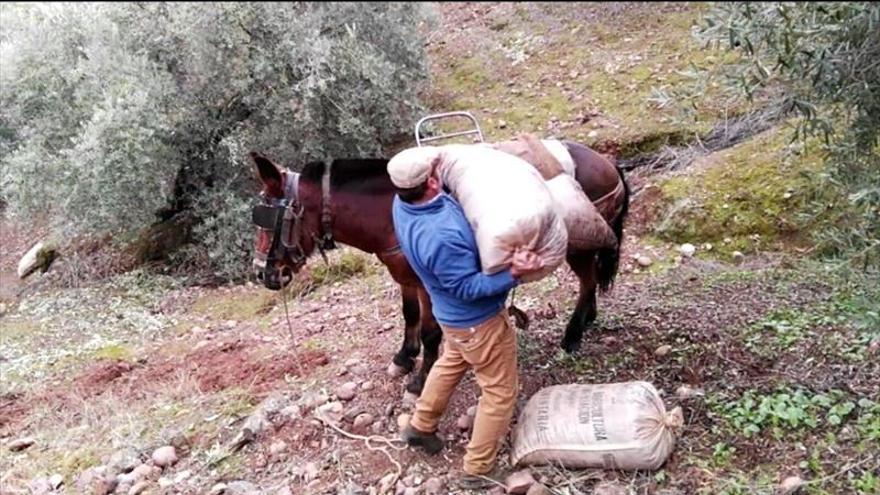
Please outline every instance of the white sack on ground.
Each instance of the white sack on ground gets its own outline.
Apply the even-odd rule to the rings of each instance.
[[[677,407],[668,413],[657,391],[649,382],[634,381],[621,383],[589,385],[570,384],[546,387],[531,398],[522,412],[514,432],[514,441],[511,457],[514,465],[560,465],[570,468],[597,468],[631,470],[654,470],[662,466],[675,446],[675,431],[683,424],[682,410]]]

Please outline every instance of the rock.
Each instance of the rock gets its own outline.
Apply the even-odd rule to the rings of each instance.
[[[167,467],[175,464],[178,460],[175,448],[171,446],[164,446],[154,451],[151,457],[155,465],[159,467]]]
[[[346,325],[349,326],[354,326],[357,322],[357,318],[355,317],[349,317],[346,321]]]
[[[357,429],[367,428],[369,426],[374,422],[374,416],[368,413],[359,414],[355,419],[353,423],[354,428]]]
[[[404,490],[403,495],[416,495],[419,493],[419,489],[415,487],[409,487]]]
[[[34,438],[30,437],[22,437],[11,442],[8,447],[10,451],[15,452],[21,451],[26,449],[32,446],[35,442]]]
[[[290,487],[286,486],[282,486],[276,493],[275,491],[275,495],[293,495],[293,493],[290,488]]]
[[[238,449],[245,444],[254,441],[258,435],[266,429],[270,423],[264,412],[258,409],[246,418],[239,434],[233,442]]]
[[[358,365],[361,361],[356,358],[352,358],[345,361],[344,365],[347,369],[348,368]]]
[[[174,476],[174,483],[177,484],[181,483],[190,477],[192,473],[193,472],[189,470],[185,470],[178,473]]]
[[[225,493],[227,486],[225,483],[217,483],[210,489],[209,494],[210,495],[217,495]]]
[[[132,473],[121,473],[116,476],[118,485],[128,485],[129,487],[139,481],[141,481]]]
[[[595,495],[629,495],[627,488],[619,483],[615,482],[602,482],[595,486],[593,493]]]
[[[171,487],[174,483],[172,479],[166,476],[165,476],[158,478],[158,483],[160,487],[165,488]]]
[[[499,486],[495,486],[486,493],[489,495],[505,495],[506,491],[504,487]]]
[[[301,407],[295,404],[286,407],[280,412],[289,419],[292,420],[298,419],[302,415]]]
[[[349,401],[355,398],[357,391],[357,384],[353,382],[348,382],[340,386],[336,391],[336,396],[340,399],[345,401]]]
[[[50,243],[45,243],[41,241],[33,246],[19,261],[17,272],[20,279],[26,278],[39,268],[44,274],[57,256],[56,248]]]
[[[654,353],[656,357],[663,357],[670,353],[672,349],[672,345],[662,345],[656,349]]]
[[[498,121],[498,128],[500,129],[504,129],[507,127],[507,123],[504,119]]]
[[[33,478],[28,484],[28,487],[32,495],[42,495],[47,494],[54,490],[48,478],[44,477]]]
[[[360,385],[361,390],[366,391],[372,390],[374,387],[374,383],[371,381],[367,381]]]
[[[340,422],[343,419],[344,407],[340,401],[334,401],[323,405],[316,410],[316,414],[324,418],[329,421],[336,423]]]
[[[526,495],[551,495],[550,491],[547,487],[540,483],[535,483],[537,484],[532,485],[526,493]]]
[[[304,469],[304,481],[309,482],[318,478],[320,470],[316,463],[312,462],[307,463]]]
[[[424,488],[424,493],[427,495],[440,495],[446,492],[446,485],[445,481],[441,478],[437,477],[432,477],[425,481]]]
[[[404,484],[402,480],[398,480],[395,487],[395,495],[404,495],[405,492],[408,487]]]
[[[62,475],[57,473],[51,476],[50,476],[48,480],[50,485],[53,490],[58,490],[59,487],[64,483],[64,479]]]
[[[161,472],[159,468],[145,464],[141,464],[134,469],[131,474],[133,474],[136,480],[143,480],[154,479],[158,477]]]
[[[411,417],[409,414],[404,413],[399,415],[397,419],[397,423],[399,431],[403,431],[409,425]]]
[[[402,479],[403,483],[408,487],[414,486],[415,484],[415,480],[416,476],[413,474],[409,474]]]
[[[742,263],[744,261],[745,257],[743,253],[739,251],[733,251],[732,255],[732,259],[734,263],[738,265]]]
[[[397,477],[397,473],[390,473],[382,478],[379,482],[379,490],[378,490],[380,494],[386,494],[391,490],[392,486],[395,482]]]
[[[690,243],[686,243],[679,246],[679,251],[682,255],[686,257],[690,257],[694,255],[696,251],[696,247]]]
[[[407,391],[404,394],[402,402],[405,407],[411,407],[415,405],[418,400],[418,396],[415,394]]]
[[[310,410],[321,406],[327,402],[330,398],[322,391],[310,391],[303,396],[301,400],[302,404],[306,409],[306,410]]]
[[[142,493],[149,487],[149,482],[141,481],[131,487],[128,491],[128,495],[138,495]]]
[[[257,495],[261,493],[257,486],[247,481],[237,480],[229,483],[223,493],[227,495]]]
[[[637,262],[641,267],[646,268],[652,265],[653,264],[653,260],[649,257],[644,255],[637,257]]]
[[[115,470],[122,473],[129,473],[134,470],[134,468],[141,464],[137,450],[129,447],[117,451],[112,454],[109,460],[109,465]]]
[[[289,446],[283,441],[278,440],[272,443],[269,449],[271,454],[276,456],[286,451]]]
[[[353,422],[356,418],[358,416],[367,412],[365,408],[359,405],[356,405],[352,407],[345,410],[344,415],[344,420],[349,422]]]
[[[459,416],[456,422],[457,428],[462,431],[468,431],[471,427],[473,422],[473,418],[466,414]]]
[[[803,479],[798,476],[791,476],[786,478],[780,483],[778,491],[780,495],[788,495],[796,493],[805,483]]]
[[[87,493],[95,495],[106,495],[112,493],[118,484],[116,476],[112,475],[107,466],[97,466],[83,471],[77,478],[75,485],[79,493]]]
[[[477,415],[478,406],[476,405],[472,406],[470,406],[467,411],[466,414],[472,418],[473,418]]]
[[[679,400],[688,400],[699,396],[703,396],[704,394],[703,390],[699,389],[695,389],[685,383],[676,390],[676,395]]]
[[[505,485],[509,494],[522,495],[526,494],[532,485],[536,484],[536,482],[529,469],[524,469],[525,470],[518,471],[508,476],[505,481]]]

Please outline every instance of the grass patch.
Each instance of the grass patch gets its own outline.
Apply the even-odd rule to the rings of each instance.
[[[328,258],[328,263],[314,263],[295,277],[288,290],[295,297],[301,297],[313,292],[320,287],[337,284],[356,276],[370,275],[376,272],[376,266],[363,254],[353,249],[344,249],[339,252],[333,253]]]
[[[112,344],[102,347],[94,352],[94,357],[97,359],[103,359],[127,361],[131,361],[133,358],[133,353],[131,349],[121,344]]]
[[[233,320],[245,320],[254,318],[269,312],[278,302],[277,293],[264,290],[253,292],[228,294],[220,292],[212,292],[199,298],[193,306],[193,313],[206,315],[216,319]]]

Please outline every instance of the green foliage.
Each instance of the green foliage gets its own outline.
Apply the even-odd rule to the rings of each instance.
[[[723,418],[731,428],[747,437],[769,430],[777,438],[782,438],[786,432],[794,432],[804,429],[813,429],[821,424],[830,427],[837,427],[853,419],[862,441],[873,441],[878,419],[878,407],[876,403],[864,398],[855,403],[842,391],[834,390],[823,393],[812,393],[806,390],[778,388],[774,393],[764,394],[754,390],[749,390],[736,400],[728,401],[710,400],[710,407],[714,413]]]
[[[0,196],[12,214],[24,217],[49,211],[66,233],[101,232],[127,236],[154,222],[185,213],[196,218],[195,246],[183,253],[194,267],[204,267],[225,278],[244,275],[253,238],[246,206],[256,189],[247,152],[258,149],[295,168],[310,160],[336,157],[378,155],[403,133],[408,133],[415,114],[421,110],[417,94],[428,75],[420,32],[428,18],[426,6],[409,3],[183,3],[95,3],[91,4],[3,4],[3,31],[0,35],[0,163]]]
[[[801,116],[794,138],[819,134],[824,138],[828,154],[826,171],[818,176],[824,186],[814,200],[837,218],[827,223],[817,236],[819,251],[828,254],[845,254],[861,259],[866,265],[880,260],[880,161],[880,66],[876,62],[880,57],[880,4],[872,2],[763,2],[718,2],[695,31],[698,37],[709,44],[724,45],[738,55],[728,66],[724,79],[728,86],[740,89],[745,97],[770,101]]]

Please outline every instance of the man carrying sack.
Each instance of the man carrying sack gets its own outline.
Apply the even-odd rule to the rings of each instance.
[[[490,275],[482,274],[477,245],[473,232],[458,202],[443,191],[443,184],[437,172],[438,160],[430,158],[423,160],[410,158],[419,151],[410,150],[407,159],[391,160],[387,170],[397,190],[392,211],[396,235],[405,256],[430,295],[434,314],[444,333],[444,351],[430,372],[410,423],[402,433],[409,446],[420,447],[430,454],[437,454],[444,446],[436,433],[439,421],[455,388],[469,367],[473,367],[482,392],[470,442],[465,455],[461,488],[479,489],[494,485],[483,477],[495,478],[496,457],[501,441],[506,434],[514,411],[518,389],[516,334],[504,309],[509,290],[519,284],[522,276],[540,270],[544,264],[534,252],[522,251],[515,254],[509,269]]]

